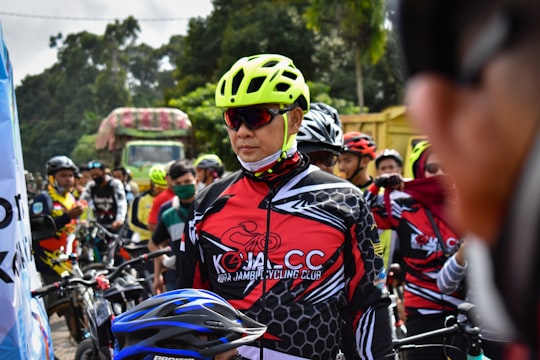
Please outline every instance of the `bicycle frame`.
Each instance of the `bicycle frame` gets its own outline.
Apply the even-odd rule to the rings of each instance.
[[[41,296],[50,293],[59,289],[66,289],[64,290],[76,289],[81,286],[85,288],[84,293],[87,293],[83,300],[88,318],[89,325],[89,329],[91,337],[81,342],[78,346],[88,345],[88,339],[93,343],[91,348],[93,355],[97,357],[101,354],[107,358],[111,358],[113,339],[110,329],[110,324],[113,312],[111,303],[104,297],[105,291],[110,287],[110,283],[124,275],[124,270],[129,267],[138,263],[145,262],[169,252],[171,248],[165,248],[148,254],[144,254],[138,257],[123,263],[116,267],[106,267],[105,270],[110,270],[109,274],[101,274],[89,280],[84,278],[75,277],[65,278],[60,281],[32,291],[32,296]],[[79,347],[77,353],[79,355]]]

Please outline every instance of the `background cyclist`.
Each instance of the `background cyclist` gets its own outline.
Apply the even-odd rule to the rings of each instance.
[[[376,155],[376,145],[374,141],[369,135],[360,132],[353,131],[344,134],[344,146],[343,151],[339,159],[338,166],[339,170],[343,177],[358,187],[363,191],[373,182],[373,178],[368,174],[368,166],[371,161],[375,159]]]
[[[307,154],[311,163],[317,166],[323,170],[333,174],[335,165],[343,149],[343,132],[341,128],[341,122],[337,110],[329,105],[322,103],[310,103],[310,109],[304,116],[301,126],[297,135],[297,145],[299,151]]]
[[[221,159],[215,154],[201,154],[194,162],[197,174],[197,190],[201,190],[215,181],[219,179],[223,176],[224,172],[224,167]]]

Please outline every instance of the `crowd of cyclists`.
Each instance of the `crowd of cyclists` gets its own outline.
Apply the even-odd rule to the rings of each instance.
[[[449,316],[458,317],[458,307],[467,301],[484,306],[486,299],[474,292],[465,274],[479,264],[481,258],[468,255],[473,247],[480,253],[477,236],[496,244],[494,259],[500,261],[502,249],[509,249],[509,234],[532,235],[518,231],[511,220],[498,241],[493,229],[497,223],[469,210],[482,207],[470,202],[477,198],[469,192],[482,188],[459,169],[460,160],[473,172],[476,153],[459,153],[470,157],[457,159],[445,135],[469,137],[426,120],[429,108],[414,107],[428,138],[415,140],[409,160],[394,149],[379,149],[370,134],[343,131],[337,110],[325,103],[310,103],[310,92],[302,73],[289,58],[271,53],[240,58],[219,80],[215,94],[216,106],[224,110],[223,116],[232,148],[242,168],[226,175],[218,154],[204,154],[193,161],[179,160],[149,169],[150,189],[140,194],[129,182],[129,175],[123,168],[110,170],[98,159],[79,167],[63,154],[52,158],[46,163],[47,186],[32,197],[31,215],[50,214],[55,220],[59,247],[77,222],[91,216],[115,232],[128,227],[131,237],[145,244],[150,251],[171,245],[171,254],[154,259],[153,296],[117,318],[112,327],[117,339],[117,358],[130,359],[154,356],[203,359],[386,359],[393,354],[389,305],[386,277],[393,263],[400,263],[403,295],[397,305],[408,337],[443,328]],[[496,286],[529,295],[528,305],[533,319],[524,320],[523,309],[506,308],[515,326],[488,327],[489,320],[482,319],[482,348],[491,359],[537,359],[535,345],[537,330],[534,318],[537,294],[507,281],[496,268]],[[407,0],[402,5],[404,44],[411,77],[417,81],[410,89],[418,102],[424,95],[443,107],[436,90],[451,90],[445,79],[422,78],[429,71],[452,77],[471,74],[456,74],[448,59],[431,58],[431,63],[418,61],[415,52],[416,18],[429,11],[442,19],[445,8],[436,1],[415,3]],[[428,339],[406,353],[406,359],[466,359],[469,339],[460,333]],[[540,14],[539,6],[525,2],[508,13],[487,1],[483,1],[499,22],[513,16],[528,20],[523,8]],[[450,6],[457,13],[472,6],[460,1]],[[503,26],[497,30],[513,31],[485,16],[486,26]],[[512,294],[502,294],[504,304],[517,304]],[[409,163],[411,178],[403,178],[403,165]],[[483,70],[465,62],[463,71]],[[470,32],[483,36],[483,29],[474,26]],[[372,161],[376,168],[375,177],[367,170]],[[417,84],[432,87],[429,96]],[[488,54],[475,55],[495,56],[503,45]],[[464,215],[481,219],[473,224]],[[456,86],[480,86],[478,82]],[[468,25],[469,17],[458,18]]]

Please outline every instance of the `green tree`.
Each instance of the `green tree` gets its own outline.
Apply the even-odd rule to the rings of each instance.
[[[344,44],[354,50],[354,58],[356,78],[356,90],[359,109],[364,110],[364,93],[362,69],[362,62],[377,63],[383,56],[387,39],[387,31],[384,26],[385,19],[385,6],[383,1],[375,0],[312,0],[304,15],[309,28],[325,33],[335,34],[334,38],[342,40]]]
[[[184,40],[182,52],[177,61],[177,67],[173,74],[177,82],[177,88],[167,92],[167,100],[180,97],[209,82],[216,82],[223,73],[240,57],[261,53],[278,53],[291,57],[309,80],[316,71],[313,60],[314,48],[314,33],[308,29],[301,15],[306,5],[306,1],[297,1],[290,3],[281,1],[263,0],[255,2],[248,0],[213,0],[214,10],[208,17],[191,19],[189,23],[188,33]]]
[[[120,106],[128,106],[137,101],[143,106],[157,103],[162,97],[162,93],[157,91],[160,85],[156,83],[158,77],[160,53],[143,44],[136,45],[137,34],[140,30],[137,22],[132,16],[121,22],[117,21],[108,25],[104,34],[100,36],[84,31],[74,34],[50,36],[50,47],[57,49],[57,62],[41,74],[23,79],[21,86],[17,87],[16,91],[25,163],[28,169],[40,169],[49,157],[59,154],[70,155],[82,135],[96,133],[100,120],[113,109]]]
[[[218,155],[224,163],[227,170],[233,170],[238,169],[238,164],[230,145],[227,131],[222,116],[221,110],[215,106],[215,95],[216,83],[207,83],[204,87],[200,87],[184,96],[169,101],[169,106],[176,107],[188,114],[192,122],[195,146],[195,154],[190,154],[194,157],[201,153],[214,153]]]

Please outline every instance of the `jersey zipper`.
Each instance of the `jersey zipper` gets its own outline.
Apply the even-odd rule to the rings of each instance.
[[[270,224],[271,217],[272,201],[274,194],[275,188],[271,185],[269,185],[269,192],[267,196],[266,203],[267,216],[266,217],[266,229],[265,233],[264,254],[262,281],[261,311],[261,322],[265,324],[267,323],[266,305],[267,279],[268,263],[269,259],[268,254],[268,247],[271,227]],[[259,360],[263,360],[263,351],[264,347],[261,341]]]

